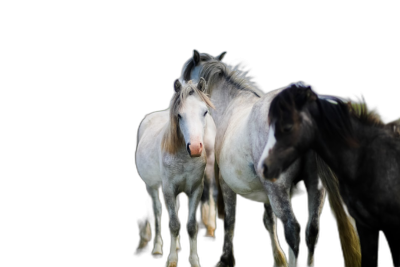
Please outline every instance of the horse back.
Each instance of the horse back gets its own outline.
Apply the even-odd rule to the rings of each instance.
[[[141,122],[138,129],[137,139],[138,143],[145,132],[149,133],[149,134],[154,136],[160,133],[160,130],[164,127],[165,127],[168,121],[169,117],[169,110],[163,110],[147,114],[143,120]]]

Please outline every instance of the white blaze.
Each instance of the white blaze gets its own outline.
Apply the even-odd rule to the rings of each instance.
[[[260,159],[258,165],[258,169],[261,174],[263,170],[263,164],[265,160],[268,156],[270,152],[273,148],[276,143],[274,127],[272,124],[269,130],[267,142]]]

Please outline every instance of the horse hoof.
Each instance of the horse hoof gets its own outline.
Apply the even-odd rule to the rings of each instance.
[[[205,235],[204,238],[205,241],[210,242],[214,242],[215,240],[215,236],[211,235]]]
[[[206,236],[207,237],[211,237],[215,238],[215,229],[211,228],[212,227],[207,227]]]
[[[161,259],[162,258],[162,254],[158,253],[154,253],[153,256],[154,259]]]
[[[177,262],[167,262],[167,267],[177,267]]]
[[[139,257],[143,255],[143,251],[137,249],[137,251],[136,249],[134,253],[133,251],[133,255],[136,255],[134,256]]]
[[[156,244],[153,249],[152,254],[155,255],[161,255],[163,254],[162,247],[161,245],[157,244]]]
[[[216,266],[217,267],[234,267],[234,265],[228,265],[225,263],[220,261]]]

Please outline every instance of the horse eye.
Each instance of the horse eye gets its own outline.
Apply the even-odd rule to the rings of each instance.
[[[209,112],[207,111],[206,111],[203,116],[207,116],[205,115]]]
[[[178,114],[178,119],[182,119],[182,118],[180,114]]]
[[[292,126],[294,125],[285,125],[283,128],[283,132],[287,133],[291,131],[292,130]]]

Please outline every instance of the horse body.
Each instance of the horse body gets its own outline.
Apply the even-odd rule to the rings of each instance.
[[[285,228],[285,236],[289,246],[290,266],[296,266],[300,239],[299,235],[300,227],[293,213],[290,202],[290,189],[301,174],[305,182],[310,198],[309,202],[310,214],[307,230],[307,244],[309,248],[308,264],[312,265],[315,244],[318,236],[319,218],[325,194],[324,189],[317,186],[318,180],[316,169],[308,168],[309,172],[301,172],[300,164],[294,164],[290,170],[280,176],[280,183],[275,183],[259,178],[263,175],[257,172],[257,164],[267,141],[268,127],[264,112],[268,111],[269,105],[277,91],[266,94],[256,88],[242,72],[236,69],[231,69],[220,61],[225,53],[215,58],[206,54],[200,54],[195,50],[193,58],[188,61],[183,68],[182,75],[183,80],[196,80],[203,76],[207,81],[209,93],[212,101],[216,105],[216,109],[210,112],[217,126],[217,133],[215,143],[215,153],[220,173],[218,178],[221,186],[225,211],[225,235],[223,253],[217,266],[231,266],[235,264],[232,245],[235,217],[236,194],[252,200],[264,203],[264,224],[270,234],[274,257],[274,266],[287,266],[286,258],[279,244],[276,232],[276,215],[283,221]]]
[[[356,134],[356,138],[360,143],[360,147],[351,149],[342,148],[333,150],[335,156],[326,153],[317,147],[318,153],[337,175],[339,179],[343,199],[347,206],[350,213],[355,220],[366,227],[375,229],[382,230],[388,227],[394,227],[400,225],[400,199],[399,195],[400,189],[400,139],[393,138],[393,134],[386,129],[378,128],[373,128],[360,124],[357,119],[351,118],[353,128]],[[324,141],[329,146],[335,145]],[[326,136],[320,136],[326,139]]]
[[[378,246],[379,231],[383,231],[388,241],[395,267],[400,265],[400,144],[400,140],[393,125],[385,125],[369,112],[364,104],[361,110],[357,110],[336,97],[328,96],[318,96],[308,87],[293,85],[276,98],[276,102],[271,105],[271,124],[277,129],[275,135],[277,139],[276,145],[261,159],[264,164],[266,177],[273,177],[288,164],[310,148],[314,150],[323,159],[322,168],[326,164],[333,172],[328,169],[329,175],[324,179],[326,183],[334,183],[338,180],[341,194],[351,216],[355,219],[361,246],[361,263],[362,267],[377,266]],[[283,125],[290,125],[290,130],[285,133],[281,130]]]
[[[252,101],[247,101],[240,105],[237,104],[243,101],[236,99],[230,106],[231,112],[229,108],[225,111],[225,118],[228,123],[220,127],[216,139],[216,150],[220,151],[218,157],[218,162],[222,177],[229,187],[237,194],[254,201],[265,203],[269,202],[268,195],[256,171],[256,165],[261,155],[263,145],[266,143],[265,134],[258,134],[263,133],[267,130],[265,127],[266,123],[262,120],[263,116],[259,116],[265,107],[269,107],[269,103],[275,92],[263,96],[262,98],[252,98]]]
[[[175,94],[171,102],[169,110],[152,113],[146,116],[139,127],[138,134],[138,141],[136,153],[136,164],[139,175],[146,184],[147,191],[152,198],[155,217],[156,231],[154,242],[153,254],[162,254],[162,242],[160,226],[161,216],[161,205],[158,194],[158,190],[161,185],[170,220],[171,244],[167,267],[175,267],[178,259],[176,250],[180,248],[179,239],[180,222],[177,215],[179,208],[178,193],[185,192],[189,198],[189,216],[187,227],[189,234],[191,247],[189,260],[192,267],[199,267],[200,263],[197,254],[197,232],[196,211],[203,190],[204,176],[207,160],[213,160],[209,165],[214,165],[214,160],[207,157],[207,153],[213,154],[213,150],[215,135],[215,127],[212,119],[208,113],[207,105],[212,107],[211,103],[202,92],[205,88],[205,81],[201,80],[197,87],[190,82],[182,87],[177,80],[175,84]]]

